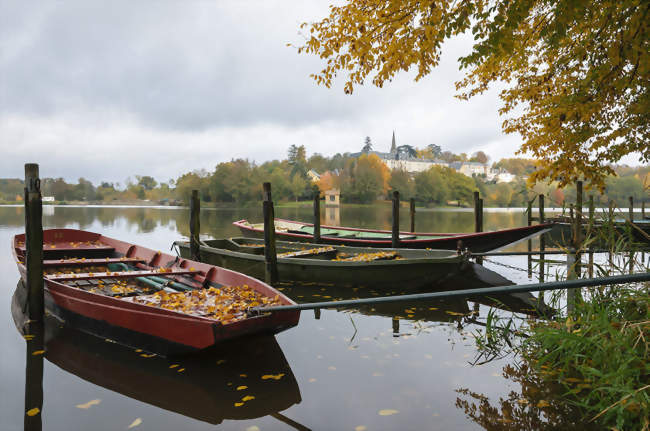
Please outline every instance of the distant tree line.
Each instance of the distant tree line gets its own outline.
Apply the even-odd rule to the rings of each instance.
[[[150,176],[137,176],[127,179],[123,184],[103,182],[96,186],[84,178],[79,178],[76,184],[67,183],[63,178],[46,178],[42,180],[43,196],[52,196],[57,202],[127,202],[142,201],[186,203],[192,189],[199,190],[201,200],[206,203],[240,205],[262,200],[262,182],[272,182],[274,201],[297,201],[312,198],[316,185],[322,193],[330,189],[339,189],[342,201],[350,203],[370,203],[376,200],[389,198],[393,190],[399,190],[403,200],[414,198],[421,204],[433,206],[448,205],[471,205],[473,191],[478,190],[484,198],[486,206],[509,207],[525,206],[532,197],[541,193],[548,196],[547,206],[562,206],[566,201],[575,202],[575,190],[570,187],[561,189],[554,183],[536,185],[530,190],[524,178],[536,170],[535,160],[516,158],[501,159],[491,166],[516,175],[516,179],[509,183],[487,181],[484,175],[469,177],[447,167],[435,166],[426,171],[413,174],[400,170],[390,171],[377,155],[373,153],[371,139],[366,137],[358,157],[338,153],[330,158],[317,153],[308,157],[304,146],[291,145],[284,160],[273,160],[259,164],[246,159],[236,159],[218,164],[213,171],[199,170],[188,172],[175,179],[160,183]],[[605,194],[594,193],[598,205],[605,206],[610,198],[624,205],[630,195],[637,200],[647,198],[650,185],[650,166],[632,167],[620,166],[615,168],[618,175],[608,178]],[[464,154],[456,155],[434,144],[421,149],[404,146],[393,148],[394,152],[415,157],[486,163],[490,157],[480,151],[470,156]],[[20,179],[0,179],[0,202],[14,202],[22,198],[24,184]]]

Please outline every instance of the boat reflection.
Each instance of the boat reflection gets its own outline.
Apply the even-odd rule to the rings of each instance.
[[[385,303],[352,307],[341,310],[342,311],[374,316],[388,317],[393,319],[393,332],[396,336],[399,332],[399,319],[418,321],[449,323],[455,322],[461,325],[468,322],[475,323],[479,310],[478,305],[482,304],[507,311],[529,315],[552,314],[552,310],[546,306],[530,293],[516,293],[485,296],[475,295],[464,298],[450,298],[434,300]],[[396,286],[391,290],[374,288],[370,286],[353,288],[313,283],[280,283],[278,289],[298,303],[333,301],[430,292],[426,289],[414,289],[409,285]],[[480,288],[511,285],[515,283],[494,272],[476,263],[469,263],[464,271],[450,276],[445,280],[435,285],[435,291],[450,291],[462,289]],[[315,310],[316,319],[320,318],[320,310]]]
[[[89,382],[142,402],[212,424],[218,424],[227,419],[239,420],[257,418],[270,415],[299,429],[308,429],[278,413],[302,401],[299,386],[281,349],[273,336],[263,336],[224,343],[199,354],[176,359],[150,355],[64,326],[48,318],[45,323],[40,350],[45,350],[45,358],[56,366]],[[34,407],[42,408],[42,396],[43,355],[32,355],[38,337],[28,337],[26,401],[26,411]],[[22,312],[18,295],[14,294],[12,313],[18,329],[25,336],[30,328]],[[25,430],[41,430],[40,414],[32,416],[25,416]],[[20,282],[16,292],[20,291]]]

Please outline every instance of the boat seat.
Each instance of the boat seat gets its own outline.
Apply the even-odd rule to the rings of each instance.
[[[278,258],[298,258],[321,257],[334,257],[337,251],[332,247],[323,247],[319,248],[312,248],[303,250],[299,250],[282,253],[277,255]]]

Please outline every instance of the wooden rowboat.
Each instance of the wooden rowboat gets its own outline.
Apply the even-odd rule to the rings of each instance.
[[[246,275],[215,266],[184,259],[87,231],[67,229],[44,230],[44,273],[46,310],[54,316],[81,330],[131,346],[166,355],[186,353],[207,348],[226,340],[257,333],[275,333],[296,325],[299,318],[299,312],[275,313],[250,317],[244,308],[262,304],[295,304],[292,300],[266,284]],[[26,279],[25,254],[25,234],[14,236],[12,247],[21,277]]]
[[[279,282],[314,282],[341,285],[364,285],[376,287],[405,286],[412,288],[428,285],[462,271],[467,262],[467,258],[452,250],[385,249],[338,246],[327,246],[281,241],[276,241],[277,263]],[[250,238],[203,240],[200,250],[201,261],[220,266],[263,279],[265,264],[263,240]],[[183,258],[190,255],[189,243],[185,241],[177,241],[173,244],[178,247]]]
[[[426,248],[455,250],[459,248],[459,241],[462,248],[467,248],[473,252],[485,252],[497,249],[550,229],[553,224],[542,224],[538,225],[486,232],[472,233],[434,233],[400,232],[400,247],[420,249]],[[322,225],[321,230],[321,243],[326,244],[362,247],[391,247],[391,232],[384,230],[374,230]],[[282,240],[290,241],[313,242],[313,224],[281,219],[275,219],[276,237]],[[246,220],[240,220],[232,223],[239,228],[245,237],[258,238],[263,238],[263,223],[252,224]]]

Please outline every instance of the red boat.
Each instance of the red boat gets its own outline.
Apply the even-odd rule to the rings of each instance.
[[[533,235],[552,229],[553,224],[541,224],[532,226],[477,233],[434,233],[400,232],[400,247],[421,249],[422,248],[457,250],[460,242],[461,247],[477,253],[491,251],[514,243]],[[322,225],[321,230],[321,238],[320,243],[326,244],[362,247],[391,247],[391,231],[330,226]],[[292,241],[313,242],[313,224],[275,218],[276,238],[286,241]],[[263,238],[263,223],[252,224],[246,220],[241,220],[233,223],[246,237]]]
[[[256,333],[276,333],[296,325],[299,319],[299,312],[283,312],[252,316],[245,311],[248,306],[294,304],[292,300],[263,282],[240,273],[214,266],[181,258],[86,231],[67,229],[52,229],[43,231],[45,298],[45,309],[54,316],[79,329],[126,345],[165,355],[181,354],[204,349],[226,340]],[[25,234],[14,236],[12,248],[21,276],[25,280]]]

